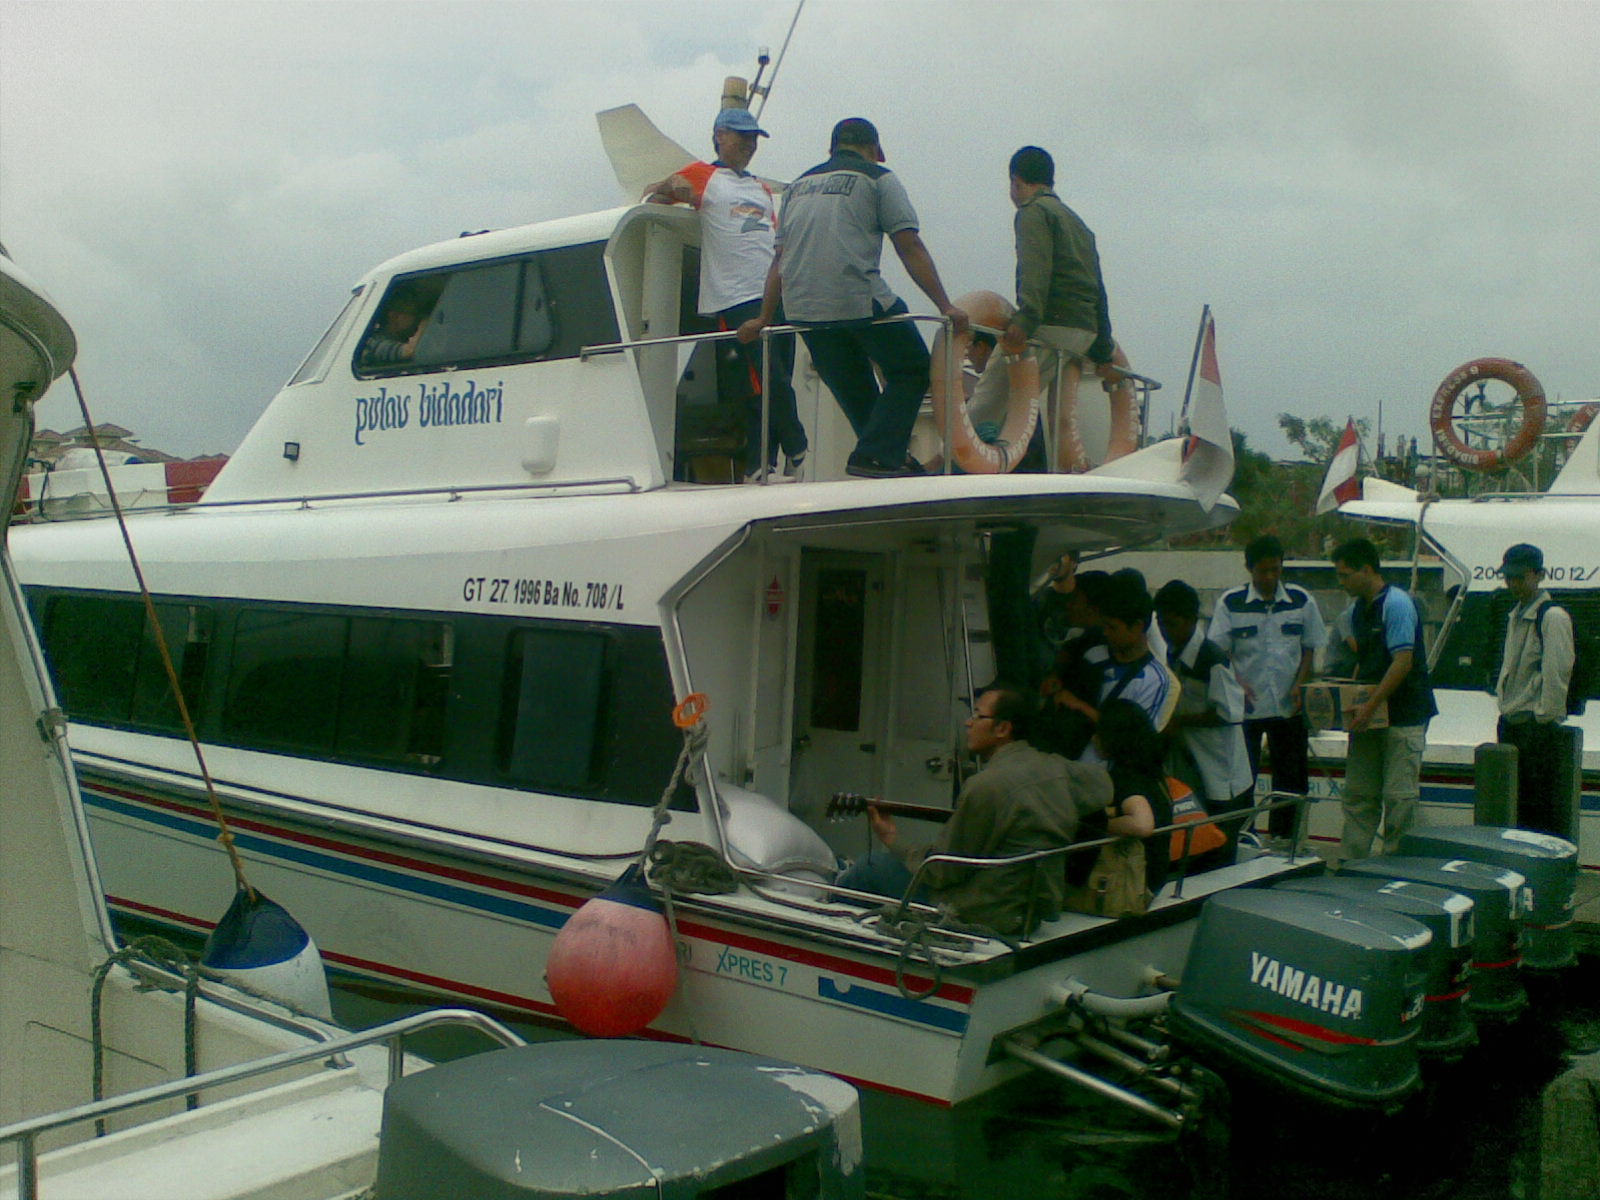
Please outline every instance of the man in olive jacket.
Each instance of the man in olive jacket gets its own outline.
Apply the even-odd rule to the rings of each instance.
[[[1040,355],[1041,377],[1053,378],[1056,353],[1087,357],[1096,364],[1110,364],[1114,351],[1108,305],[1094,234],[1054,193],[1054,162],[1044,149],[1024,145],[1010,159],[1010,196],[1017,209],[1015,219],[1017,308],[1000,344],[1010,354],[1022,353],[1030,336],[1045,345]]]
[[[1072,762],[1036,749],[1025,741],[1035,701],[1028,692],[999,682],[980,696],[967,723],[967,744],[986,764],[965,783],[951,819],[927,849],[909,853],[901,844],[894,819],[869,807],[872,830],[896,858],[889,860],[895,878],[875,877],[868,889],[901,895],[918,865],[929,855],[944,853],[987,858],[1003,858],[1071,844],[1081,816],[1105,808],[1113,801],[1110,777],[1100,766]],[[1060,857],[999,869],[934,863],[923,875],[928,898],[952,909],[961,920],[1008,934],[1027,934],[1041,921],[1058,917],[1065,894],[1065,872]],[[858,866],[841,876],[839,883],[867,887]]]

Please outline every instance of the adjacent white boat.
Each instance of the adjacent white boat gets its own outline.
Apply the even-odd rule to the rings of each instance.
[[[1411,526],[1423,544],[1446,564],[1445,590],[1455,599],[1432,655],[1438,714],[1429,724],[1423,769],[1423,819],[1438,823],[1467,823],[1472,820],[1474,755],[1479,744],[1494,741],[1497,716],[1491,673],[1498,664],[1508,609],[1506,592],[1497,573],[1505,550],[1517,542],[1533,543],[1543,550],[1547,567],[1546,588],[1579,622],[1600,623],[1600,552],[1595,535],[1600,519],[1600,424],[1587,428],[1546,492],[1485,494],[1469,499],[1433,499],[1382,480],[1365,479],[1362,498],[1340,506],[1341,514],[1370,522]],[[1600,871],[1600,705],[1591,701],[1582,713],[1567,719],[1583,733],[1583,786],[1577,836],[1582,867]],[[1316,755],[1335,766],[1331,778],[1336,788],[1342,775],[1345,735],[1330,732],[1313,740]],[[1337,837],[1337,806],[1315,805],[1313,827],[1325,836]]]
[[[177,1178],[190,1197],[293,1194],[315,1196],[344,1194],[374,1174],[381,1103],[390,1063],[383,1034],[347,1040],[339,1029],[203,981],[186,1030],[183,974],[159,955],[119,953],[89,845],[89,835],[51,690],[7,552],[0,559],[5,651],[0,656],[0,760],[5,774],[0,819],[0,1196],[170,1197]],[[76,349],[72,331],[43,291],[0,250],[0,390],[13,399],[0,413],[0,495],[15,497],[32,430],[32,403],[71,365]],[[262,1059],[277,1068],[261,1079]],[[329,1061],[340,1047],[354,1054]],[[473,1013],[462,1018],[494,1026]]]

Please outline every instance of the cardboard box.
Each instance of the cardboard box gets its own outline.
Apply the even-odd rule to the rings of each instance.
[[[1303,709],[1311,732],[1345,731],[1348,717],[1370,694],[1374,685],[1347,680],[1325,679],[1307,683],[1303,690]],[[1378,706],[1367,729],[1382,729],[1388,726],[1387,704],[1383,703]]]

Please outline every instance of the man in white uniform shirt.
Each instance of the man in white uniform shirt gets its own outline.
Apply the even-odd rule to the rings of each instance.
[[[690,203],[700,214],[701,246],[698,310],[716,321],[720,330],[732,330],[759,314],[767,276],[775,255],[776,205],[769,186],[746,170],[765,132],[746,108],[721,109],[713,124],[713,141],[718,155],[714,163],[696,162],[648,188],[644,198],[651,203]],[[783,476],[797,477],[808,447],[791,381],[794,353],[793,334],[771,338],[771,386],[767,467],[776,470],[779,449],[785,456]],[[745,471],[753,476],[760,473],[762,356],[761,343],[730,340],[719,345],[719,354],[737,354],[748,375]]]
[[[1245,696],[1244,736],[1253,786],[1258,774],[1263,737],[1268,745],[1273,791],[1304,795],[1309,787],[1308,732],[1302,709],[1302,689],[1311,672],[1316,651],[1327,642],[1326,628],[1316,601],[1306,589],[1282,582],[1283,546],[1276,536],[1268,533],[1251,541],[1244,551],[1251,582],[1221,594],[1215,605],[1207,637],[1228,655]],[[1272,837],[1287,838],[1293,831],[1295,809],[1286,806],[1270,812],[1267,830]]]

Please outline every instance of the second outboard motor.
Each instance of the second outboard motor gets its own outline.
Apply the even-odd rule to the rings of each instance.
[[[1579,864],[1577,847],[1571,842],[1555,836],[1512,828],[1477,826],[1417,827],[1401,837],[1401,854],[1447,859],[1464,858],[1516,871],[1526,878],[1528,892],[1523,914],[1522,958],[1524,967],[1535,969],[1557,969],[1571,966],[1577,960],[1573,932]]]
[[[1318,1099],[1358,1108],[1390,1108],[1420,1084],[1416,1040],[1421,1024],[1430,932],[1417,921],[1379,908],[1348,904],[1334,897],[1253,888],[1214,895],[1203,908],[1183,976],[1168,1012],[1169,1029],[1204,1058],[1213,1057]]]
[[[1466,1007],[1474,926],[1472,901],[1461,893],[1421,883],[1373,878],[1325,876],[1306,879],[1292,879],[1276,884],[1274,890],[1307,892],[1354,904],[1375,906],[1410,917],[1427,927],[1434,938],[1427,950],[1427,979],[1421,1028],[1416,1044],[1422,1055],[1440,1058],[1456,1057],[1477,1042],[1477,1030]]]
[[[1409,856],[1379,857],[1346,862],[1339,874],[1405,880],[1454,890],[1473,900],[1475,928],[1468,1009],[1475,1017],[1509,1019],[1518,1015],[1528,1004],[1528,996],[1516,969],[1520,966],[1520,914],[1524,898],[1525,878],[1515,871],[1463,859],[1449,860]]]

